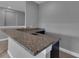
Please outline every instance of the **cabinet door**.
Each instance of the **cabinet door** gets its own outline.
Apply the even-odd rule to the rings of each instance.
[[[17,25],[20,26],[24,26],[25,24],[25,13],[21,12],[17,12]]]
[[[3,9],[0,9],[0,26],[4,26],[4,21],[5,23],[4,18],[4,13]]]
[[[6,26],[16,26],[17,25],[16,21],[17,23],[17,16],[15,12],[7,11],[5,12],[6,16],[5,18],[6,20]]]
[[[33,55],[29,52],[28,53],[28,49],[26,48],[27,49],[23,48],[23,46],[13,39],[11,38],[9,38],[8,41],[8,53],[10,53],[13,59],[14,58],[45,58],[46,56],[45,52],[47,52],[45,50],[40,53],[39,54],[35,56]],[[16,51],[16,52],[15,53],[15,51]]]

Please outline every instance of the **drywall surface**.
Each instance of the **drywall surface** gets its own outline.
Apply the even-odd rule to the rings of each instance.
[[[39,27],[44,28],[45,28],[47,32],[49,32],[59,34],[59,35],[61,38],[62,39],[60,43],[60,46],[71,51],[73,51],[77,53],[79,53],[79,2],[66,2],[68,1],[64,2],[66,1],[62,2],[58,2],[52,1],[54,2],[48,2],[41,4],[40,3],[39,10],[39,16],[40,20],[39,24],[40,22]]]
[[[79,23],[79,2],[46,2],[48,3],[41,4],[39,10],[39,14],[40,18],[39,16],[40,20],[40,27],[44,27],[47,31],[52,32],[65,34],[75,36],[79,36],[79,25],[78,27]]]
[[[60,34],[50,33],[50,34],[60,38],[60,47],[61,47],[68,50],[79,54],[79,37],[70,36],[68,35],[64,35]],[[49,33],[49,32],[48,31],[48,33]]]
[[[4,20],[5,22],[3,15],[5,15],[3,13],[3,9],[0,8],[0,26],[4,26],[4,22],[5,24]]]
[[[38,27],[38,12],[39,14],[38,9],[38,4],[35,3],[31,1],[26,1],[26,27]]]
[[[0,1],[0,7],[3,7],[8,8],[8,7],[12,9],[21,11],[25,12],[26,4],[26,2],[24,1]]]
[[[73,52],[78,53],[79,55],[79,37],[74,37],[70,36],[60,35],[61,39],[60,44],[61,47]]]
[[[17,25],[20,26],[25,26],[25,13],[17,13]]]

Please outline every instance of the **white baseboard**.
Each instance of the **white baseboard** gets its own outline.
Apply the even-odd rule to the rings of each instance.
[[[13,57],[9,50],[7,52],[10,57],[10,58],[14,58]]]
[[[60,51],[62,51],[75,57],[79,58],[79,53],[73,52],[66,49],[60,47]]]

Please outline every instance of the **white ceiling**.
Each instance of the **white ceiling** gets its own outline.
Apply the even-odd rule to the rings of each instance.
[[[40,4],[45,2],[47,1],[34,1],[35,3]]]

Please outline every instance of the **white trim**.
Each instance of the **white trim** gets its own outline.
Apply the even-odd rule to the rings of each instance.
[[[3,39],[0,39],[0,41],[5,41],[9,39],[7,38]]]
[[[10,58],[14,58],[13,57],[9,50],[7,50],[7,52],[10,57]]]
[[[79,58],[79,53],[73,52],[68,50],[61,47],[60,46],[60,51],[62,51],[75,57]]]

